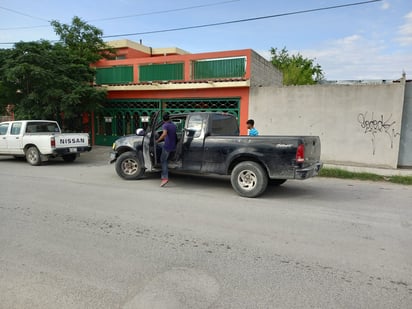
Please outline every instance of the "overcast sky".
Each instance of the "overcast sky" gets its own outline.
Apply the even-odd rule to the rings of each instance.
[[[271,47],[281,49],[285,47],[292,53],[300,53],[306,57],[313,58],[322,66],[327,80],[399,79],[405,70],[408,78],[412,78],[412,0],[385,0],[361,5],[260,19],[244,22],[184,30],[146,34],[128,35],[124,34],[139,33],[217,23],[303,11],[361,2],[362,0],[229,0],[162,0],[154,1],[132,0],[67,1],[45,0],[0,0],[0,48],[11,48],[16,41],[53,40],[57,38],[49,24],[49,20],[57,20],[64,23],[70,23],[73,16],[78,16],[89,23],[103,30],[105,36],[120,35],[106,40],[127,38],[152,47],[168,47],[175,46],[192,53],[251,48],[269,59]]]

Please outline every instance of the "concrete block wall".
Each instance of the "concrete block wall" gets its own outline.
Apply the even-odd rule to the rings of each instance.
[[[250,83],[251,87],[274,86],[278,86],[278,87],[282,86],[283,82],[283,76],[281,72],[273,66],[271,62],[267,60],[254,51],[252,49],[251,56],[251,74]]]
[[[252,87],[250,92],[249,117],[255,119],[255,125],[261,135],[320,135],[322,146],[322,160],[326,163],[391,168],[397,168],[398,160],[403,105],[405,89],[405,82],[391,84],[331,85],[296,86],[278,87]]]

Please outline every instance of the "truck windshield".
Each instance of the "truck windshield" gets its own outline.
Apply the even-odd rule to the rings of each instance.
[[[60,132],[59,128],[57,124],[53,122],[30,122],[27,124],[26,133],[56,133]]]

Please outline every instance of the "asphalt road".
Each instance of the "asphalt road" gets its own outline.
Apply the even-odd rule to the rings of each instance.
[[[237,196],[226,178],[206,178],[172,175],[168,187],[160,188],[159,174],[140,181],[124,181],[117,176],[112,165],[107,164],[108,148],[98,148],[72,164],[58,160],[39,167],[31,167],[27,163],[0,156],[0,308],[321,308],[412,308],[412,188],[403,185],[317,178],[305,181],[290,181],[277,188],[272,188],[259,199],[248,199]]]

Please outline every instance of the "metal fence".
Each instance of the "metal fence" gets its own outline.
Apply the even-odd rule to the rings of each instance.
[[[193,112],[220,112],[233,114],[239,119],[240,102],[240,98],[205,98],[201,99],[189,98],[187,99],[134,99],[112,100],[107,101],[105,106],[101,113],[95,114],[95,143],[98,145],[111,145],[118,137],[134,133],[138,127],[146,129],[153,116],[157,111],[166,112],[173,114]]]

